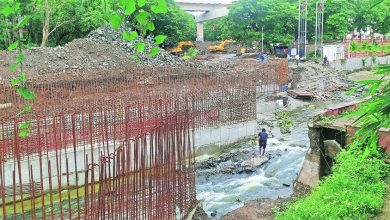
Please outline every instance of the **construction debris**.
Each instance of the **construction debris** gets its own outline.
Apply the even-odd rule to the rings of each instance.
[[[338,71],[311,61],[303,62],[302,63],[290,65],[290,70],[292,81],[292,89],[288,91],[289,95],[294,98],[303,99],[309,99],[314,101],[325,100],[331,98],[333,93],[335,93],[348,90],[348,89],[357,85],[356,83],[348,79],[346,72],[342,71]]]
[[[184,60],[178,57],[173,55],[169,52],[162,49],[159,55],[151,58],[147,56],[149,50],[155,46],[152,40],[138,38],[133,42],[128,42],[122,39],[122,30],[113,30],[110,26],[106,26],[91,32],[87,37],[102,44],[109,44],[114,46],[123,50],[132,61],[143,65],[150,66],[190,66],[194,64]],[[145,52],[141,53],[136,53],[135,43],[144,41],[145,45]],[[131,31],[130,29],[126,31]]]

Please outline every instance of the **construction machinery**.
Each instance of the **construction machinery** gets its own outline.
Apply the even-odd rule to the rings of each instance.
[[[192,41],[182,41],[178,43],[177,47],[170,49],[168,50],[173,54],[182,54],[182,53],[187,51],[189,48],[194,47],[195,47],[195,46]]]
[[[214,46],[210,46],[209,45],[208,50],[215,52],[225,52],[225,44],[230,43],[235,41],[229,39],[221,41],[219,45]]]

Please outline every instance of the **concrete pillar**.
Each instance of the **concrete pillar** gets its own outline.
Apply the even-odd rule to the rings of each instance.
[[[202,22],[197,22],[197,39],[195,40],[203,42],[204,40],[204,23]]]

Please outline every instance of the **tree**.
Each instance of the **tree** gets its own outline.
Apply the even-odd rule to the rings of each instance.
[[[298,13],[297,4],[287,0],[274,1],[270,0],[264,0],[260,1],[254,0],[240,0],[232,5],[229,13],[226,19],[226,27],[227,33],[225,33],[225,37],[230,37],[247,44],[250,45],[252,41],[260,41],[261,37],[262,27],[264,27],[264,45],[270,46],[271,43],[281,43],[289,45],[293,42],[295,34],[297,33],[297,21]]]
[[[44,16],[42,30],[42,36],[41,47],[46,46],[50,36],[56,31],[58,31],[62,26],[67,26],[67,32],[73,32],[77,37],[77,33],[85,33],[80,30],[87,25],[81,25],[85,24],[86,18],[90,18],[91,16],[95,16],[92,22],[98,21],[98,25],[92,25],[93,28],[103,24],[106,22],[107,17],[103,11],[96,10],[99,9],[101,10],[105,8],[101,8],[93,7],[97,4],[92,2],[86,1],[87,2],[75,0],[44,0],[42,9],[44,12]],[[58,41],[54,44],[58,44],[61,39],[57,40]],[[69,40],[75,39],[72,36]],[[99,6],[102,2],[98,2]],[[96,16],[98,12],[100,16]],[[62,35],[56,37],[64,37]]]
[[[146,35],[155,35],[153,36],[164,34],[167,36],[167,41],[166,39],[165,45],[171,47],[177,45],[178,41],[183,41],[194,40],[196,37],[196,25],[194,17],[188,13],[182,10],[173,0],[169,0],[167,3],[167,12],[163,14],[153,14],[150,18],[154,23],[153,28],[146,31]],[[136,30],[139,29],[135,13],[127,18],[128,24],[131,28]],[[151,4],[146,4],[143,8],[146,10],[150,10]]]
[[[372,28],[372,34],[375,33],[387,34],[390,30],[390,0],[385,0],[378,2],[379,1],[363,0],[353,0],[353,8],[355,12],[355,15],[353,19],[353,26],[359,30],[367,30],[367,28]],[[374,5],[377,7],[372,7]]]
[[[224,33],[226,32],[225,27],[226,18],[222,17],[224,18],[220,18],[205,22],[204,27],[205,40],[208,41],[213,41],[222,40],[224,37]]]
[[[196,23],[194,17],[188,13],[184,11],[172,0],[168,1],[168,9],[167,13],[163,14],[154,15],[154,21],[156,25],[156,29],[153,32],[154,35],[164,34],[167,35],[166,45],[171,46],[175,46],[179,41],[183,41],[194,40],[196,37]]]
[[[356,13],[353,9],[353,2],[346,0],[330,0],[325,4],[324,21],[324,40],[327,41],[342,40],[347,34],[347,33],[353,29],[352,20]]]

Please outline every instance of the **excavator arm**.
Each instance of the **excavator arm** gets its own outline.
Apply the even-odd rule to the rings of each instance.
[[[195,46],[192,41],[182,41],[180,42],[179,42],[178,46],[174,48],[168,50],[172,53],[177,54],[179,54],[185,52],[187,48],[193,47]]]
[[[218,45],[214,46],[210,46],[209,45],[208,50],[213,51],[217,51],[221,52],[225,51],[225,45],[226,43],[235,42],[232,40],[224,40]]]

